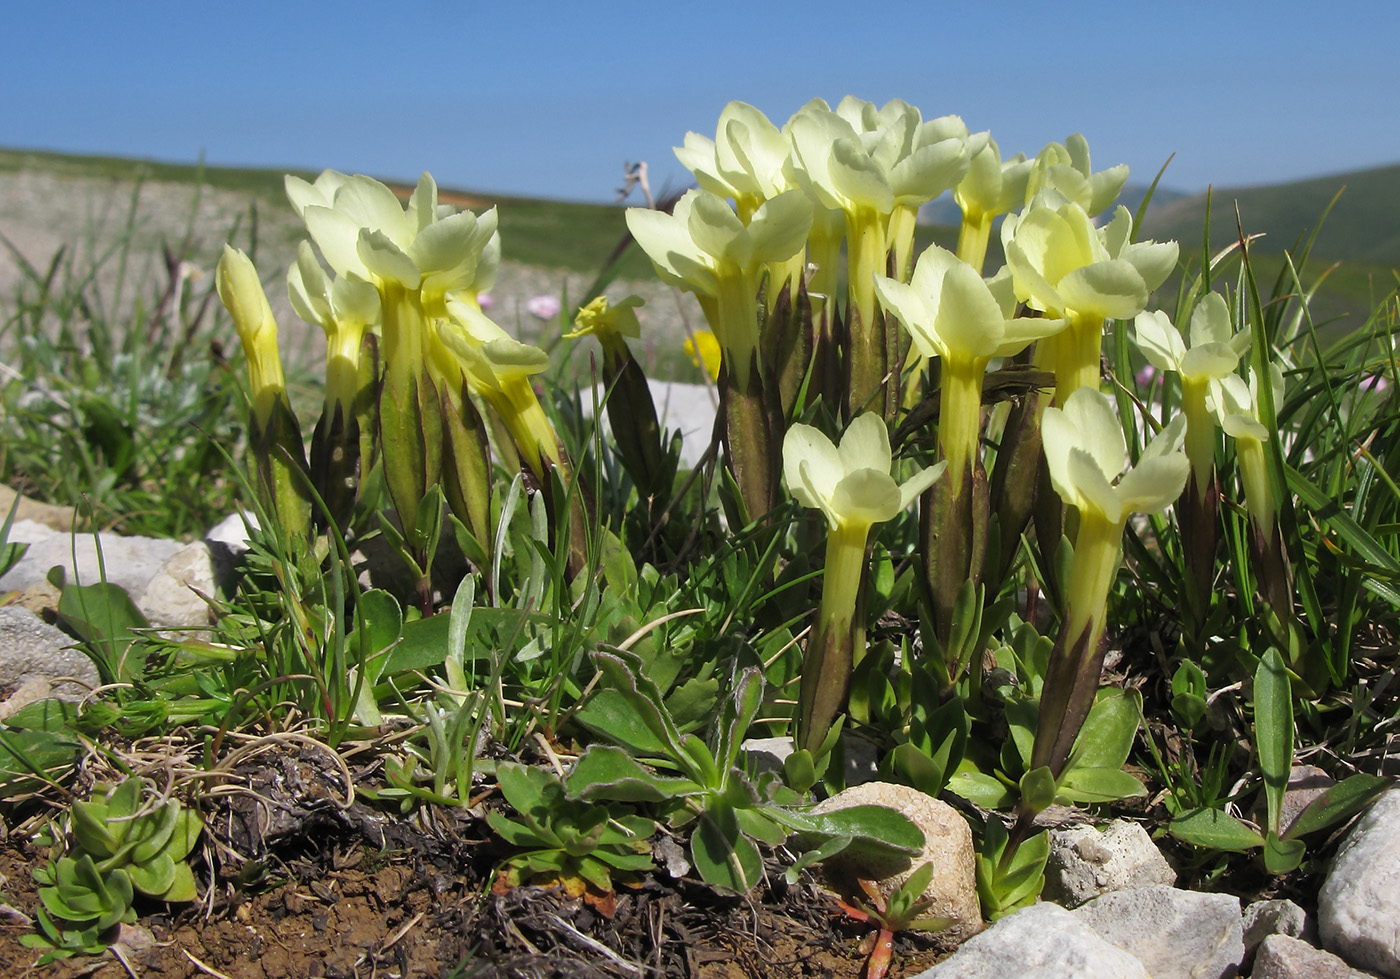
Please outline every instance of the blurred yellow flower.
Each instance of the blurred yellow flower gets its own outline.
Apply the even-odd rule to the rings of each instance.
[[[712,380],[718,380],[722,358],[721,349],[716,335],[711,330],[698,330],[684,341],[684,350],[696,366],[707,372]]]

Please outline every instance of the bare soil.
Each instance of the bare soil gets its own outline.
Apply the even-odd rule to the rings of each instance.
[[[860,975],[872,937],[870,927],[852,922],[808,877],[787,888],[779,861],[770,858],[768,883],[747,899],[719,894],[692,878],[673,879],[660,870],[630,888],[618,888],[611,916],[555,887],[492,888],[505,855],[483,820],[465,812],[428,808],[402,819],[356,801],[346,807],[335,802],[338,777],[315,769],[317,752],[305,751],[263,760],[243,774],[246,791],[209,797],[206,845],[192,857],[205,899],[197,906],[140,905],[138,926],[122,926],[120,945],[99,957],[78,957],[36,969],[37,952],[18,943],[39,903],[31,871],[47,854],[15,834],[0,846],[0,896],[12,911],[0,918],[0,977],[22,976],[169,979],[204,976],[256,979],[435,977],[534,979],[573,977],[683,977],[689,979],[852,977]],[[936,939],[913,933],[897,938],[891,977],[917,975],[944,954]]]

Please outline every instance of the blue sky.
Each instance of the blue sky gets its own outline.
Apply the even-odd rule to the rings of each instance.
[[[1183,190],[1258,184],[1400,162],[1400,5],[1392,2],[1154,3],[903,3],[885,0],[859,15],[851,2],[598,4],[579,2],[337,3],[67,2],[11,4],[0,42],[0,145],[149,157],[178,162],[341,169],[409,180],[427,168],[446,186],[582,200],[607,200],[619,184],[624,160],[647,160],[655,187],[688,179],[670,152],[690,129],[713,135],[719,111],[731,98],[752,102],[780,123],[814,95],[835,102],[848,92],[878,103],[900,96],[930,116],[957,112],[973,130],[989,129],[1005,152],[1036,152],[1045,142],[1083,131],[1099,168],[1125,161],[1145,184],[1172,152],[1177,155],[1162,183]]]

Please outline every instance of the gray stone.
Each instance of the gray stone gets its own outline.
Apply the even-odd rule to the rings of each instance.
[[[1155,979],[1222,979],[1236,975],[1244,956],[1242,917],[1239,899],[1233,896],[1186,891],[1163,885],[1154,885],[1134,890],[1113,892],[1092,900],[1072,913],[1101,937],[1133,954]]]
[[[186,545],[170,557],[153,576],[136,602],[151,625],[168,629],[204,628],[211,624],[212,614],[206,598],[215,599],[232,572],[233,557],[227,544],[205,541],[197,541]]]
[[[251,513],[234,513],[226,517],[208,531],[204,536],[204,540],[224,544],[228,546],[232,554],[237,555],[247,550],[250,537],[249,527],[256,529],[259,525],[256,515]]]
[[[1314,947],[1303,940],[1281,934],[1272,934],[1264,939],[1257,953],[1251,979],[1368,979],[1368,975],[1351,969],[1343,959]]]
[[[878,754],[876,746],[863,738],[848,735],[843,737],[841,744],[844,752],[844,773],[846,786],[851,787],[873,781],[878,777]],[[759,772],[783,773],[785,760],[794,752],[792,737],[780,737],[747,739],[740,745],[747,764]]]
[[[1376,801],[1349,832],[1335,855],[1327,878],[1320,890],[1318,904],[1319,929],[1323,946],[1358,967],[1395,979],[1400,975],[1400,788],[1393,788]]]
[[[1315,922],[1311,921],[1302,907],[1287,899],[1255,901],[1245,908],[1243,914],[1244,939],[1247,959],[1254,954],[1263,941],[1271,935],[1280,935],[1307,940],[1316,932]]]
[[[72,678],[75,682],[59,684],[52,695],[78,699],[99,682],[97,671],[89,658],[73,646],[73,640],[60,630],[44,622],[28,609],[17,607],[2,607],[0,611],[0,687],[21,692],[30,701],[49,695],[42,692],[37,681],[49,681],[59,678]]]
[[[178,541],[141,537],[127,537],[105,532],[95,536],[89,533],[55,534],[33,543],[20,562],[0,579],[0,592],[25,589],[44,580],[52,567],[63,567],[67,582],[95,584],[104,580],[122,588],[131,596],[140,595],[153,575],[181,546]]]
[[[681,466],[693,469],[708,450],[713,436],[718,404],[718,391],[711,385],[648,380],[661,429],[665,432],[679,431],[682,435]],[[591,415],[593,400],[584,395],[583,406],[586,415]],[[606,386],[598,385],[596,395],[600,402],[606,393]]]
[[[912,787],[881,782],[870,782],[843,791],[819,804],[814,811],[822,813],[860,805],[880,805],[895,809],[911,820],[924,835],[924,849],[909,861],[907,868],[851,864],[838,857],[826,862],[831,873],[875,881],[881,892],[887,896],[903,884],[911,872],[926,863],[933,863],[933,876],[922,897],[931,902],[926,915],[950,919],[952,923],[946,934],[955,939],[975,932],[982,924],[975,879],[975,854],[968,822],[952,807]]]
[[[1117,820],[1100,827],[1083,824],[1051,831],[1051,849],[1046,868],[1046,885],[1043,897],[1072,909],[1107,892],[1134,889],[1154,884],[1175,885],[1176,875],[1141,824],[1125,820]]]
[[[954,955],[918,975],[915,979],[1013,979],[1033,975],[1038,979],[1154,979],[1141,962],[1128,952],[1102,939],[1072,913],[1051,903],[1040,903],[1007,916],[962,945]]]
[[[54,536],[61,532],[44,523],[28,519],[17,519],[12,525],[6,539],[8,543],[16,543],[33,544]],[[1,523],[4,516],[0,516]]]

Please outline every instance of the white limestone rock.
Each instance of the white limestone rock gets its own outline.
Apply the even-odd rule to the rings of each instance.
[[[1042,897],[1072,909],[1105,893],[1159,884],[1173,886],[1177,876],[1141,824],[1125,820],[1116,820],[1101,827],[1082,824],[1051,831],[1051,849],[1046,868],[1046,886]]]
[[[1351,969],[1343,959],[1314,947],[1303,940],[1281,934],[1273,934],[1265,938],[1257,953],[1250,979],[1371,979],[1367,974]]]
[[[1100,937],[1071,912],[1051,903],[1040,903],[1007,916],[962,945],[955,954],[920,974],[915,979],[1012,979],[1032,975],[1038,979],[1153,979],[1143,964],[1130,953]]]
[[[1236,975],[1245,955],[1240,900],[1234,896],[1186,891],[1163,885],[1154,885],[1142,888],[1105,894],[1071,912],[1105,940],[1133,954],[1155,979],[1225,979]]]
[[[897,810],[912,821],[924,835],[925,842],[922,851],[912,858],[907,868],[893,874],[888,867],[864,867],[848,864],[838,856],[827,862],[830,872],[875,880],[883,893],[889,895],[906,880],[912,870],[931,862],[934,868],[931,882],[922,896],[931,902],[926,914],[949,919],[953,922],[945,934],[955,939],[971,934],[980,928],[982,923],[975,878],[975,855],[970,828],[964,818],[952,807],[912,787],[882,782],[869,782],[845,790],[819,804],[813,811],[823,813],[861,805],[881,805]]]
[[[1400,979],[1400,788],[1392,788],[1372,805],[1349,832],[1335,855],[1327,878],[1320,890],[1318,904],[1319,930],[1323,947],[1345,958],[1350,964],[1392,979]]]
[[[1255,954],[1260,945],[1270,936],[1275,934],[1309,941],[1316,932],[1316,926],[1302,907],[1287,899],[1254,901],[1243,910],[1244,939],[1247,959]]]
[[[95,536],[89,533],[53,534],[33,543],[19,563],[0,578],[0,592],[11,590],[22,591],[44,580],[52,566],[64,567],[66,581],[89,585],[104,581],[119,586],[131,596],[140,595],[158,570],[181,546],[179,542],[165,539],[125,536],[104,532]]]
[[[212,624],[212,613],[206,598],[216,599],[232,571],[233,557],[226,544],[196,541],[182,547],[163,564],[147,584],[136,603],[152,626],[168,629],[204,628]]]

